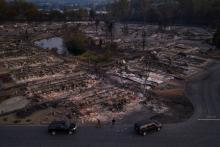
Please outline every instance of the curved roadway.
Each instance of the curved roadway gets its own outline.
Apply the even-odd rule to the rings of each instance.
[[[177,124],[166,125],[160,133],[154,133],[144,137],[138,136],[133,133],[132,125],[118,125],[113,128],[106,126],[100,129],[96,129],[95,127],[86,127],[80,128],[80,132],[72,136],[61,135],[53,136],[48,135],[44,126],[33,126],[29,127],[25,126],[0,126],[0,147],[64,147],[106,147],[104,146],[113,147],[162,147],[220,147],[220,63],[216,63],[207,68],[206,72],[198,76],[186,85],[186,94],[190,99],[194,105],[195,109],[195,113],[190,119],[185,122]]]

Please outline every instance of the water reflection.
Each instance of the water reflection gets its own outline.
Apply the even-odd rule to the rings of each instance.
[[[37,41],[34,43],[38,46],[46,49],[56,49],[58,54],[67,54],[68,52],[66,48],[64,47],[63,38],[59,37],[52,37],[54,38],[50,38]]]

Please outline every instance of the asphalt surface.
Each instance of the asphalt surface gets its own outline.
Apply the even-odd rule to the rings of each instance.
[[[47,132],[47,128],[42,126],[0,126],[0,147],[71,147],[143,147],[213,147],[220,147],[220,63],[216,63],[206,69],[205,73],[200,74],[193,80],[187,83],[186,88],[186,95],[192,102],[195,108],[194,115],[188,120],[184,122],[176,124],[165,125],[161,132],[149,134],[144,137],[135,135],[132,128],[133,124],[117,125],[113,128],[108,125],[104,126],[100,129],[98,129],[93,126],[79,128],[79,132],[71,136],[65,135],[50,136]]]

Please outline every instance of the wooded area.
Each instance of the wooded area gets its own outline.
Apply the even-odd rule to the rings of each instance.
[[[145,21],[155,23],[174,24],[172,23],[187,24],[218,24],[220,19],[220,1],[218,0],[162,0],[164,1],[158,0],[119,0],[110,5],[109,8],[111,10],[111,14],[114,18],[125,21]]]
[[[25,19],[32,20],[37,18],[39,14],[38,10],[36,6],[30,3],[28,3],[22,0],[16,0],[11,2],[7,2],[4,0],[0,0],[0,20],[8,20],[21,19]]]
[[[104,16],[97,18],[94,10],[93,9],[88,12],[86,9],[80,8],[76,11],[65,11],[65,9],[63,13],[57,10],[51,10],[47,12],[39,11],[35,5],[31,3],[25,2],[25,0],[16,0],[8,2],[5,0],[0,0],[0,20],[23,20],[46,21],[54,21],[77,20],[113,19],[121,21],[136,21],[141,22],[156,23],[164,25],[181,24],[189,24],[218,25],[220,18],[220,0],[118,0],[113,2],[106,6],[107,10],[110,12],[108,16]]]
[[[64,11],[64,13],[61,13],[60,11],[52,9],[47,11],[39,11],[36,5],[29,3],[24,0],[16,0],[8,2],[5,1],[7,0],[0,0],[0,21],[9,21],[16,20],[23,21],[21,20],[38,21],[55,21],[74,20],[81,20],[89,17],[87,10],[80,8],[76,11]]]

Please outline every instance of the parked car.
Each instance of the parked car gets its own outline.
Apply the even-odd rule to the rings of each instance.
[[[149,133],[155,131],[160,131],[162,128],[162,124],[157,121],[153,120],[147,120],[149,121],[135,123],[134,128],[134,129],[137,134],[145,136]]]
[[[70,123],[63,121],[55,121],[51,123],[48,127],[48,132],[52,135],[56,135],[58,133],[65,133],[70,135],[76,132],[77,126],[75,123]]]

